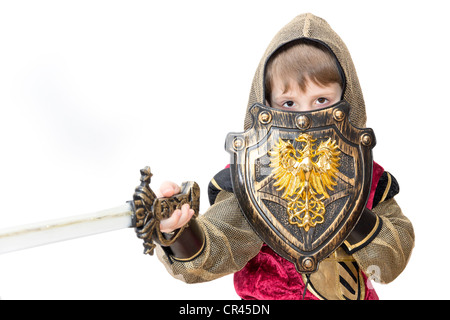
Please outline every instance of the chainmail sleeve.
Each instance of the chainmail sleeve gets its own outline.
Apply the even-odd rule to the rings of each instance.
[[[189,261],[180,261],[169,259],[160,246],[156,249],[158,258],[162,261],[170,274],[174,277],[187,283],[195,283],[209,281],[235,272],[243,268],[250,259],[257,255],[261,248],[263,243],[250,226],[241,212],[236,198],[231,192],[221,191],[217,196],[215,204],[210,207],[207,212],[197,218],[200,225],[205,235],[205,245],[201,254]]]
[[[415,237],[413,227],[408,218],[404,216],[400,208],[394,198],[378,203],[378,205],[372,210],[382,219],[382,227],[379,233],[371,243],[353,254],[354,258],[365,272],[369,276],[376,282],[384,283],[388,283],[392,281],[403,271],[407,264],[414,246],[414,241]]]

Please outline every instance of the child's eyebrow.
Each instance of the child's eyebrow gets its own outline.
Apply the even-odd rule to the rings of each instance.
[[[316,96],[321,96],[328,95],[326,96],[330,95],[334,95],[336,93],[333,91],[328,91],[324,92],[320,92],[316,94],[313,95]]]
[[[274,99],[275,101],[282,100],[293,100],[295,97],[295,95],[293,95],[286,93],[282,93],[282,94],[278,96],[276,96],[272,97],[276,99]]]
[[[285,96],[294,97],[296,94],[291,88],[287,87],[285,87],[281,94],[279,95],[284,97]]]

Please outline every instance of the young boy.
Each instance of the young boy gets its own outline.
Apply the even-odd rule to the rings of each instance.
[[[362,216],[353,232],[360,232],[357,236],[350,234],[349,238],[356,237],[358,241],[341,246],[331,255],[320,263],[318,271],[312,274],[308,282],[304,276],[296,271],[293,264],[278,255],[260,240],[241,212],[232,188],[229,168],[218,173],[210,183],[209,192],[211,206],[206,213],[191,221],[193,211],[186,205],[174,212],[170,218],[161,222],[160,227],[168,236],[184,225],[190,224],[172,247],[158,248],[158,256],[173,276],[189,283],[208,281],[234,272],[236,292],[244,299],[378,299],[377,295],[369,283],[367,275],[382,283],[388,283],[395,279],[406,266],[414,244],[414,233],[411,223],[402,213],[394,198],[398,191],[398,185],[394,177],[374,162],[371,193],[367,206],[377,223],[377,228],[367,228],[367,220]],[[350,105],[350,120],[354,126],[364,128],[366,120],[364,101],[352,60],[346,46],[325,21],[309,13],[297,17],[282,29],[271,42],[256,72],[246,113],[244,129],[251,127],[250,107],[257,102],[279,109],[295,111],[309,111],[327,107],[345,99]],[[168,197],[181,191],[175,183],[164,183],[160,189],[161,195]]]

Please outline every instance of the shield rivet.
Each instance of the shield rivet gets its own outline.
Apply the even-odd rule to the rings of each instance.
[[[372,143],[372,138],[370,134],[366,133],[364,133],[361,137],[361,143],[365,146],[370,146]]]
[[[270,123],[272,119],[272,116],[269,112],[265,111],[264,111],[259,114],[259,120],[262,124],[266,124]]]
[[[244,145],[244,141],[243,138],[239,137],[236,137],[233,142],[233,146],[235,150],[239,150],[243,149]]]
[[[339,108],[337,109],[335,109],[333,113],[334,119],[337,121],[342,121],[345,117],[345,113]]]
[[[303,258],[302,265],[305,269],[309,270],[313,269],[314,263],[312,259],[308,257],[304,259]]]
[[[311,124],[310,118],[304,115],[299,115],[296,120],[296,125],[297,123],[298,128],[303,129],[305,129],[304,130],[309,128]]]

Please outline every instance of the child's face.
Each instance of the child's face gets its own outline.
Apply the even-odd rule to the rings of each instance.
[[[306,89],[303,91],[295,80],[290,81],[287,91],[285,88],[282,81],[276,77],[275,77],[273,82],[270,106],[279,109],[293,111],[311,111],[330,106],[340,101],[342,94],[342,89],[338,83],[332,83],[325,86],[318,85],[312,81],[308,80],[306,82]]]

